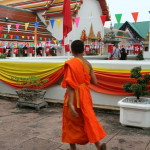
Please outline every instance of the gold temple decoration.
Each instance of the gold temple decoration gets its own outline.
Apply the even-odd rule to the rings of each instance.
[[[100,30],[97,34],[97,40],[101,40],[102,39],[101,36]]]
[[[87,39],[86,31],[84,30],[83,29],[80,37],[80,38],[82,41],[86,41]]]
[[[88,38],[90,40],[97,40],[97,38],[94,33],[93,29],[93,25],[91,23],[90,32]]]

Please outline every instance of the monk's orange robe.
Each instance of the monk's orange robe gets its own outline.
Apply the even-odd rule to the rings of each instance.
[[[92,100],[89,87],[87,86],[90,84],[90,80],[91,78],[89,74],[89,67],[83,62],[79,59],[78,58],[74,58],[72,59],[67,61],[64,66],[64,78],[61,84],[63,88],[66,88],[67,86],[68,85],[74,89],[74,99],[73,101],[75,108],[79,115],[79,117],[75,117],[71,115],[67,102],[68,102],[68,95],[67,90],[64,97],[63,116],[62,137],[62,142],[64,142],[74,144],[83,144],[81,145],[88,143],[88,142],[93,143],[97,142],[102,139],[106,136],[106,134],[103,128],[98,121],[94,112],[93,107]]]

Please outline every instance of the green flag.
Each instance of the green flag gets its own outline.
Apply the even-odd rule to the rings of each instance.
[[[7,34],[4,34],[4,38],[7,38]]]
[[[118,23],[119,25],[121,20],[122,14],[115,14],[116,19]]]

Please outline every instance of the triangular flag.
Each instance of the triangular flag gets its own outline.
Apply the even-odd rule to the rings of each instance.
[[[57,40],[53,39],[53,41],[56,45]]]
[[[16,30],[18,31],[20,24],[16,24]]]
[[[29,23],[25,23],[25,30],[27,30],[29,25]]]
[[[27,36],[28,41],[30,38],[30,36]]]
[[[19,39],[19,35],[16,35],[16,39]]]
[[[0,38],[3,38],[4,34],[0,34]]]
[[[64,42],[64,38],[67,37],[68,33],[72,31],[72,18],[71,9],[70,0],[64,0],[63,7],[63,40]]]
[[[11,40],[13,37],[13,35],[10,35]]]
[[[33,41],[35,37],[33,35],[32,37]]]
[[[135,12],[131,13],[134,19],[135,24],[137,21],[138,16],[138,12]]]
[[[44,39],[42,38],[44,37],[40,37],[40,40]]]
[[[11,26],[12,25],[7,25],[8,29],[8,34],[10,32]]]
[[[60,27],[62,19],[56,19],[57,26]]]
[[[4,34],[4,38],[7,38],[7,34]]]
[[[118,23],[119,25],[121,20],[122,14],[115,14],[116,19]]]
[[[50,20],[51,26],[53,30],[55,20]]]
[[[34,25],[35,23],[35,28],[38,29],[39,23],[40,22],[35,22]]]
[[[44,38],[45,42],[47,39],[48,38]]]
[[[149,13],[150,15],[150,10]]]
[[[3,25],[0,25],[0,33],[1,33],[3,29]]]
[[[106,19],[107,15],[102,15],[100,16],[103,26],[104,26]]]
[[[80,17],[76,17],[74,18],[76,26],[77,27],[78,27],[80,19]]]
[[[24,36],[22,36],[22,39],[24,39]]]

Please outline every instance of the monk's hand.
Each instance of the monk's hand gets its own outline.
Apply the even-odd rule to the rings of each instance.
[[[70,113],[71,111],[72,116],[77,117],[79,116],[74,107],[74,105],[69,105]]]

